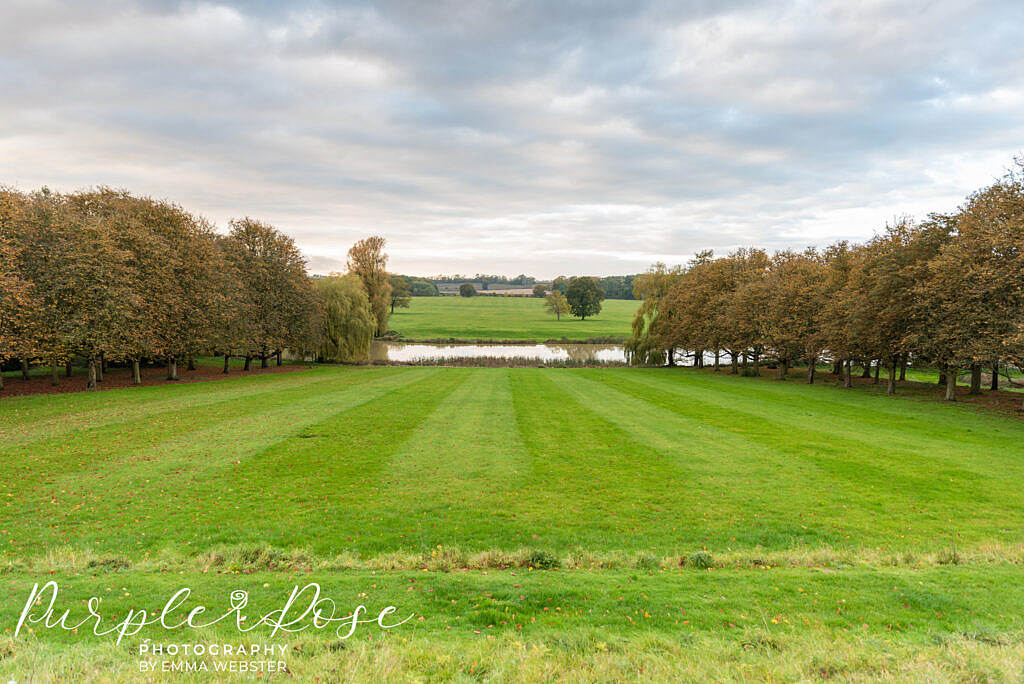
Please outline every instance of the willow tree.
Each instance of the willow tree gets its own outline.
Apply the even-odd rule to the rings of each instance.
[[[642,301],[632,321],[632,335],[626,343],[626,348],[632,363],[658,365],[665,361],[668,345],[665,334],[668,329],[659,318],[665,300],[674,285],[682,276],[683,270],[681,266],[668,267],[663,263],[657,263],[646,272],[637,276],[633,281],[634,297]],[[552,285],[552,290],[558,290],[558,278]]]
[[[321,316],[318,357],[322,360],[355,363],[368,361],[370,348],[377,324],[371,304],[360,278],[354,275],[331,274],[333,276],[315,279],[315,288],[320,302]]]
[[[388,256],[384,253],[385,239],[379,236],[374,236],[356,242],[348,251],[347,268],[349,274],[357,276],[361,281],[369,299],[376,323],[375,334],[380,335],[386,332],[389,315],[391,288],[389,276],[386,270]]]

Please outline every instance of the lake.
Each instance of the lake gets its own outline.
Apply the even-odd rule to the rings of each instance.
[[[594,344],[433,344],[374,341],[371,345],[371,360],[375,362],[396,362],[401,363],[463,359],[495,358],[525,360],[535,360],[539,362],[566,360],[599,363],[626,363],[626,357],[623,345]]]

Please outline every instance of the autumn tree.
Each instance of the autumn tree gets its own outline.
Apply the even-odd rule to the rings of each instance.
[[[822,338],[816,324],[816,314],[823,304],[823,266],[819,256],[813,251],[809,250],[803,253],[781,252],[774,255],[768,268],[761,278],[752,280],[748,291],[759,342],[776,354],[778,363],[778,378],[785,381],[790,365],[799,360],[808,362],[808,383],[813,382],[815,365],[822,349]]]
[[[19,268],[19,249],[13,241],[14,224],[21,220],[28,200],[20,193],[0,188],[0,364],[8,358],[16,357],[29,325],[29,319],[32,304],[31,291],[31,283],[24,279]],[[0,371],[0,390],[3,390],[3,377]]]
[[[266,367],[269,356],[277,355],[279,364],[281,351],[288,347],[298,348],[304,346],[304,338],[310,334],[309,318],[315,314],[315,293],[308,277],[304,258],[292,239],[270,225],[248,217],[231,221],[229,236],[242,245],[244,262],[238,265],[248,296],[252,299],[258,330],[254,351],[261,361],[261,366]],[[246,366],[250,361],[251,353],[246,355]]]
[[[375,334],[380,335],[386,332],[390,306],[391,284],[386,270],[387,256],[384,252],[385,239],[379,235],[357,241],[349,251],[347,264],[348,272],[360,278],[369,298],[376,322]]]
[[[729,254],[723,267],[722,278],[723,288],[709,305],[709,309],[723,318],[715,324],[720,333],[722,346],[733,356],[733,371],[737,370],[735,360],[742,355],[745,360],[749,356],[753,362],[753,374],[759,374],[759,362],[763,351],[758,321],[761,291],[760,282],[768,270],[770,259],[765,250],[744,248]]]
[[[1018,173],[1011,173],[989,187],[972,195],[958,213],[950,217],[937,217],[936,222],[950,233],[922,270],[923,274],[915,289],[914,325],[908,341],[921,350],[922,355],[944,370],[946,381],[946,399],[954,402],[957,376],[961,367],[972,369],[972,392],[980,392],[980,368],[983,363],[992,363],[1002,355],[1019,358],[1015,348],[1024,299],[1020,277],[1024,247],[1024,186]]]

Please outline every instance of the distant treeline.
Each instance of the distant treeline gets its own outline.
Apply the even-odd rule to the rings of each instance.
[[[401,275],[395,276],[409,283],[412,296],[436,296],[442,294],[458,295],[461,284],[471,283],[480,295],[490,290],[530,290],[539,284],[548,289],[554,289],[564,293],[568,285],[569,277],[561,276],[550,281],[542,280],[522,274],[512,277],[493,275],[477,274],[473,276],[453,275],[439,275],[431,278]],[[596,277],[607,299],[634,300],[633,283],[635,275]]]
[[[755,375],[762,359],[771,358],[778,366],[781,380],[792,364],[807,363],[809,383],[819,362],[829,362],[848,387],[853,363],[887,369],[889,394],[908,363],[931,365],[941,370],[947,398],[953,401],[958,370],[971,369],[971,392],[981,392],[981,369],[992,368],[992,387],[997,388],[999,364],[1024,364],[1024,178],[1020,161],[1016,169],[986,188],[971,195],[957,212],[931,215],[923,223],[899,218],[867,244],[836,243],[824,250],[786,251],[770,254],[760,249],[742,249],[717,259],[710,251],[701,253],[685,267],[668,268],[660,264],[635,279],[635,291],[644,300],[634,321],[629,348],[636,363],[664,363],[680,353],[693,353],[696,365],[702,365],[705,354],[714,355],[716,370],[722,353],[735,374],[741,364]]]

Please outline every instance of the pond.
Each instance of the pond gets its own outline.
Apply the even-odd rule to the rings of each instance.
[[[563,361],[573,361],[591,363],[626,363],[625,349],[620,345],[597,344],[434,344],[375,341],[371,345],[371,360],[375,362],[392,362],[403,363],[469,359],[487,359],[528,360],[540,362]]]

